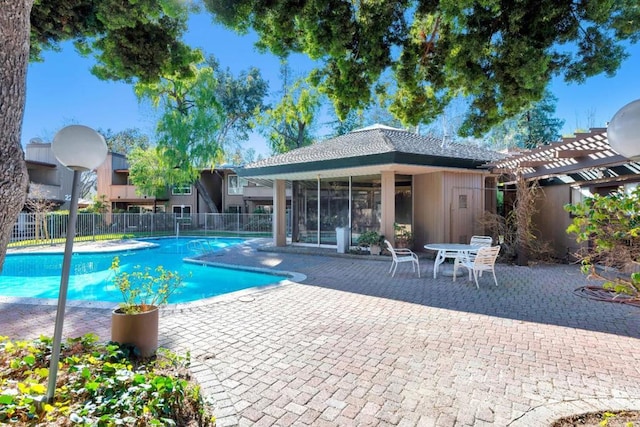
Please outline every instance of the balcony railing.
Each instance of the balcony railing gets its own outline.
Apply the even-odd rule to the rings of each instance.
[[[245,198],[254,199],[271,199],[273,196],[273,190],[271,187],[261,186],[244,186],[242,194]],[[291,198],[291,189],[287,187],[286,192],[286,196]]]
[[[123,200],[132,201],[141,201],[145,200],[152,201],[156,199],[152,196],[139,195],[135,192],[136,187],[132,185],[111,185],[109,193],[107,196],[109,200],[116,201],[119,199]]]
[[[64,196],[60,185],[50,185],[30,182],[28,197],[50,200],[64,200]]]

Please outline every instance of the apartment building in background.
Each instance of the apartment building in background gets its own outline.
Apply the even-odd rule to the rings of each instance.
[[[38,138],[34,138],[25,146],[25,159],[29,177],[29,186],[27,198],[32,199],[45,200],[51,204],[53,208],[68,208],[70,199],[73,179],[73,172],[61,164],[56,158],[51,147],[51,143],[45,142]],[[29,210],[29,203],[27,203],[24,209]]]
[[[191,214],[212,213],[207,204],[195,185],[176,186],[168,189],[165,193],[156,196],[142,194],[136,191],[136,187],[130,182],[128,161],[124,155],[116,153],[109,153],[104,163],[96,170],[97,176],[97,193],[98,197],[104,196],[110,212],[149,213],[173,213],[182,216],[190,216]],[[258,211],[271,212],[273,204],[273,189],[268,186],[258,185],[238,176],[235,172],[233,167],[224,165],[212,170],[208,169],[201,171],[200,180],[220,213],[250,213]]]

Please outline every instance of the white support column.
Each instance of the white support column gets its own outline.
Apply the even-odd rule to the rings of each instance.
[[[394,226],[395,218],[395,172],[391,171],[383,171],[381,174],[381,225],[380,234],[384,235],[388,240],[395,244],[394,234],[395,234]]]
[[[286,246],[286,182],[283,180],[275,180],[273,188],[274,211],[273,228],[273,239],[275,246]]]

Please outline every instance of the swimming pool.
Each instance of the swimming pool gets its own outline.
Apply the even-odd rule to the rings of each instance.
[[[119,256],[121,268],[131,272],[136,265],[154,267],[161,265],[167,270],[176,271],[184,278],[184,286],[170,298],[170,303],[181,303],[199,300],[253,287],[274,284],[286,279],[288,277],[257,272],[201,265],[184,262],[183,259],[196,256],[203,245],[193,245],[194,238],[166,238],[162,239],[145,240],[158,245],[151,248],[111,252],[73,253],[68,293],[68,300],[121,302],[121,295],[111,282],[114,272],[109,269],[115,256]],[[63,254],[8,254],[0,278],[0,296],[13,297],[58,298]],[[224,238],[198,239],[210,250],[214,252],[242,243],[243,239]]]

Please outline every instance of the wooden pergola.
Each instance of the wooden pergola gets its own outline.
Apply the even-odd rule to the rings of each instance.
[[[574,136],[530,150],[525,150],[511,155],[501,160],[486,165],[492,173],[503,176],[503,181],[510,181],[509,175],[518,170],[522,172],[525,180],[542,179],[558,179],[565,183],[573,183],[601,181],[623,181],[636,178],[640,175],[640,163],[631,161],[611,148],[608,141],[606,128],[593,128],[587,133],[578,133]]]

